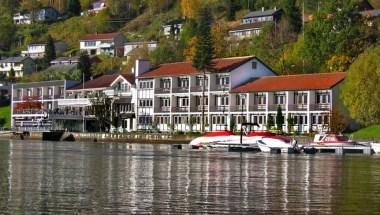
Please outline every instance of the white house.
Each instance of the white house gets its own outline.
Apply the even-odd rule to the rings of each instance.
[[[31,73],[31,72],[35,71],[35,65],[33,61],[30,57],[11,57],[6,59],[0,60],[0,73],[5,73],[8,78],[9,76],[9,72],[13,69],[15,73],[14,76],[16,78],[21,78],[25,74]]]
[[[15,13],[13,16],[13,20],[14,24],[19,25],[27,25],[32,23],[32,19],[31,18],[30,13],[26,12],[18,12],[20,13]]]
[[[43,58],[45,55],[46,43],[33,43],[28,45],[28,49],[24,51],[21,52],[21,56],[28,57],[26,56],[33,58],[33,59],[38,58]],[[66,51],[67,51],[67,46],[65,42],[61,41],[56,41],[58,42],[54,42],[54,43],[56,54],[60,54]]]
[[[50,62],[51,65],[65,65],[78,64],[79,62],[78,57],[76,56],[72,56],[74,57],[60,57],[55,59]]]
[[[124,44],[126,40],[126,38],[120,33],[117,32],[115,33],[91,34],[87,35],[82,39],[80,41],[80,50],[83,51],[87,52],[90,56],[99,55],[103,54],[111,56],[123,56],[124,54]]]
[[[275,9],[266,10],[263,6],[262,10],[256,11],[251,12],[242,18],[241,23],[241,24],[229,30],[229,33],[230,37],[237,39],[251,38],[252,36],[259,35],[261,31],[262,26],[266,23],[271,22],[277,23],[280,19],[283,11],[282,12],[282,9],[273,8]]]
[[[136,76],[137,74],[137,91],[138,105],[137,109],[138,129],[151,129],[153,125],[157,125],[157,128],[162,131],[177,130],[188,131],[192,129],[189,127],[189,120],[194,121],[192,130],[201,131],[201,118],[202,108],[205,112],[206,130],[224,130],[229,120],[230,90],[247,82],[250,80],[264,76],[272,76],[276,75],[272,70],[256,57],[248,56],[250,57],[242,57],[218,59],[214,60],[214,69],[206,74],[205,85],[205,93],[204,104],[202,105],[202,95],[203,77],[202,73],[197,72],[190,62],[183,62],[164,64],[149,70],[149,64],[141,62],[137,63]]]
[[[174,37],[177,39],[178,39],[182,31],[183,26],[185,22],[185,20],[183,19],[176,19],[178,20],[173,20],[166,23],[162,26],[163,30],[163,35],[167,37],[173,36]]]
[[[135,108],[137,92],[135,86],[135,78],[133,74],[114,74],[110,75],[104,75],[97,78],[67,89],[66,90],[66,98],[58,101],[59,110],[57,112],[50,115],[51,118],[55,123],[58,128],[65,129],[69,127],[70,130],[85,131],[98,131],[98,122],[96,121],[91,108],[92,104],[89,97],[99,92],[104,92],[108,97],[112,99],[111,110],[112,114],[112,118],[115,124],[111,126],[111,132],[123,132],[136,130]]]
[[[97,14],[101,11],[107,8],[106,5],[106,4],[105,0],[99,0],[101,1],[93,2],[91,5],[91,9],[87,10],[87,14]]]

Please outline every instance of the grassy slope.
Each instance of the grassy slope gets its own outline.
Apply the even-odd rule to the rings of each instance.
[[[5,129],[6,128],[10,128],[11,124],[11,115],[10,106],[6,106],[4,107],[0,107],[0,117],[5,117],[6,119]]]
[[[357,139],[366,139],[371,140],[373,139],[380,140],[380,125],[376,125],[361,129],[353,133],[354,138]]]

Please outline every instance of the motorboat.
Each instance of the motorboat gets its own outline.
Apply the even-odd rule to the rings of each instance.
[[[362,144],[350,139],[349,137],[341,134],[315,134],[313,142],[309,145],[314,145],[333,146],[341,146],[339,147],[346,146],[364,146],[366,145]]]
[[[230,131],[216,131],[212,132],[209,132],[205,134],[200,137],[193,139],[189,144],[191,148],[196,149],[206,146],[213,147],[227,147],[230,145],[244,144],[247,145],[252,144],[256,144],[256,142],[252,142],[247,136],[243,136],[237,135]]]
[[[262,152],[266,152],[281,151],[285,150],[288,151],[299,151],[299,147],[296,140],[276,135],[272,135],[274,136],[265,136],[261,138],[261,139],[257,141],[258,146]]]
[[[370,145],[372,149],[375,154],[380,154],[380,143],[377,143],[371,142]]]

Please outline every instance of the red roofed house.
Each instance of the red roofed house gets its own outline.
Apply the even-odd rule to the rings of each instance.
[[[135,110],[136,98],[135,78],[134,74],[113,74],[111,75],[104,75],[97,78],[67,89],[65,99],[58,100],[58,106],[60,110],[55,114],[50,116],[56,120],[56,125],[63,129],[67,128],[78,131],[98,131],[97,123],[91,109],[92,103],[90,97],[99,92],[103,92],[112,99],[111,111],[113,120],[116,125],[110,125],[109,130],[112,132],[116,131],[120,132],[136,130]],[[83,128],[83,120],[85,120],[85,128]],[[84,111],[85,116],[81,115]]]
[[[262,77],[232,89],[231,93],[231,97],[239,98],[243,96],[247,99],[243,112],[240,111],[239,103],[232,104],[230,105],[239,107],[230,113],[237,116],[243,114],[251,122],[257,122],[262,130],[267,130],[266,124],[269,116],[275,120],[278,106],[281,106],[283,114],[285,118],[285,123],[283,130],[287,130],[287,119],[290,115],[295,121],[294,130],[300,132],[319,131],[327,131],[330,123],[330,115],[333,108],[340,106],[339,91],[341,84],[345,78],[345,72],[340,72],[336,73],[331,73],[309,74],[268,77]]]
[[[123,34],[117,32],[115,33],[107,33],[91,34],[87,35],[82,39],[80,41],[80,50],[83,51],[87,52],[90,56],[99,55],[103,54],[111,56],[123,56],[124,54],[124,44],[126,41],[126,39]]]
[[[183,62],[163,64],[155,68],[149,69],[149,63],[145,61],[138,61],[136,67],[138,99],[137,104],[138,129],[151,129],[153,126],[162,131],[176,130],[187,131],[192,130],[197,131],[201,131],[201,118],[202,108],[206,113],[206,130],[223,130],[227,129],[230,121],[229,114],[233,107],[229,104],[235,103],[236,98],[230,96],[230,90],[254,78],[259,78],[265,76],[275,76],[276,74],[258,58],[251,56],[246,57],[242,57],[218,59],[214,60],[213,71],[206,73],[205,86],[205,105],[201,105],[202,97],[202,89],[203,77],[202,73],[197,72],[190,62]],[[241,98],[240,103],[245,104],[245,99]],[[193,126],[189,126],[189,121],[193,121]]]

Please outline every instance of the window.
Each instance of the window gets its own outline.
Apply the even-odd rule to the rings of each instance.
[[[237,106],[242,105],[242,106],[246,105],[246,96],[244,95],[236,95],[236,105],[239,105]]]
[[[294,104],[300,104],[304,105],[308,103],[308,94],[304,92],[296,92],[294,95]]]
[[[197,76],[196,79],[196,86],[203,86],[203,76]],[[205,86],[208,86],[208,77],[206,77],[205,80]]]
[[[252,69],[257,69],[257,63],[258,62],[254,61],[252,63]]]
[[[42,88],[37,88],[37,96],[41,97],[42,95]]]
[[[27,95],[28,97],[32,96],[32,89],[27,89]]]
[[[218,75],[216,78],[216,84],[219,85],[229,85],[229,80],[230,82],[229,77],[229,75]]]
[[[147,81],[140,81],[139,84],[140,89],[152,89],[153,87],[153,81],[151,80]]]
[[[152,117],[150,116],[140,116],[139,119],[139,124],[146,125],[152,124]]]
[[[160,106],[163,107],[170,107],[170,98],[160,98]]]
[[[188,88],[189,86],[189,78],[185,78],[182,77],[178,78],[178,87],[184,88]]]
[[[151,107],[153,106],[153,102],[152,99],[142,99],[140,100],[139,101],[139,107]]]
[[[187,97],[178,97],[177,100],[177,106],[180,107],[188,107],[189,105],[189,98]]]
[[[227,96],[216,96],[215,103],[216,106],[228,106],[229,104],[229,97]]]
[[[202,101],[202,96],[197,96],[196,95],[195,100],[197,106],[201,105]],[[205,96],[204,102],[206,103],[203,105],[208,105],[208,97]]]
[[[59,94],[61,97],[64,96],[64,87],[59,87]]]
[[[160,88],[169,89],[171,86],[171,80],[168,78],[164,78],[166,79],[160,79]]]
[[[319,91],[321,92],[317,92],[316,95],[316,103],[319,104],[326,104],[330,103],[330,95],[328,91]]]
[[[282,93],[275,93],[274,96],[274,104],[277,105],[281,105],[285,104],[285,101],[286,95]]]
[[[96,41],[85,41],[84,46],[87,47],[92,46],[96,46]]]
[[[266,95],[263,93],[255,93],[254,98],[254,100],[255,104],[260,105],[265,105],[266,103]]]
[[[53,89],[52,88],[48,88],[48,95],[51,96],[53,95]]]

